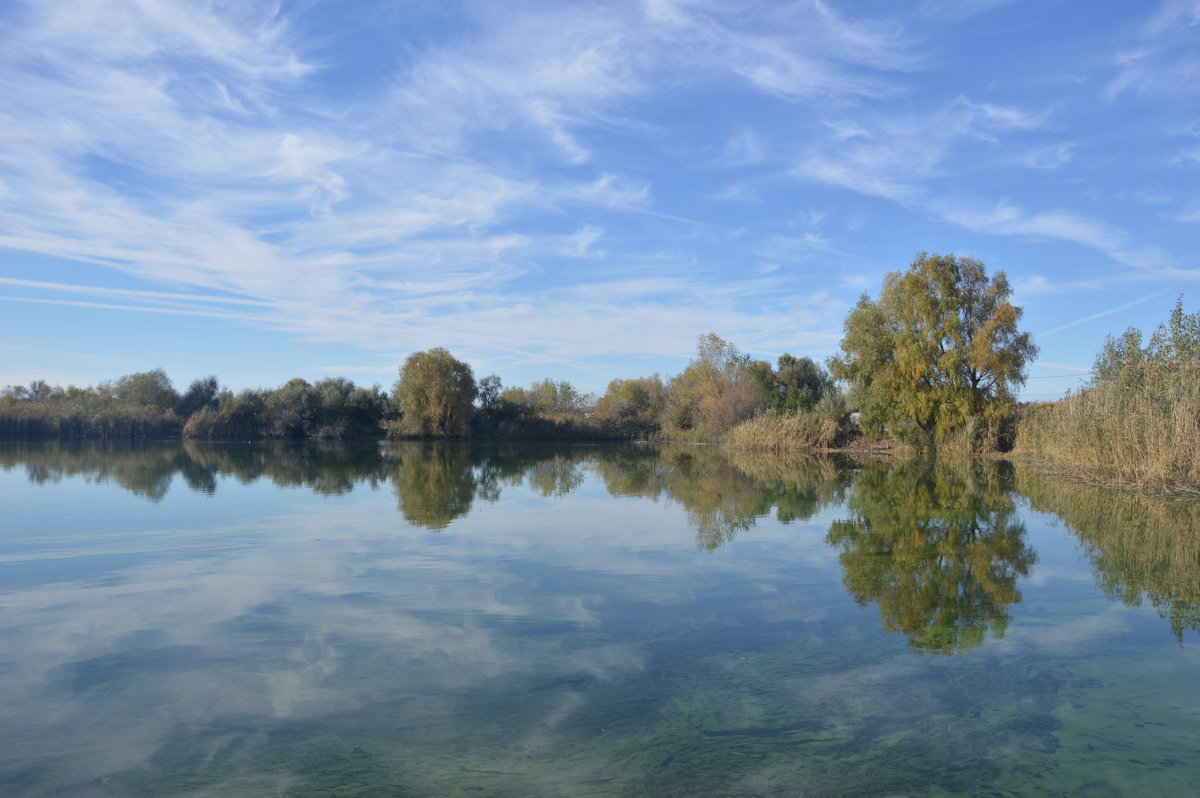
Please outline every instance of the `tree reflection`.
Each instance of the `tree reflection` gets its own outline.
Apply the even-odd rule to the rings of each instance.
[[[408,523],[434,530],[444,529],[454,519],[468,514],[476,494],[476,482],[468,443],[456,441],[436,441],[391,447],[389,451],[396,465],[392,478],[400,512]]]
[[[1200,501],[1172,499],[1051,479],[1025,467],[1018,474],[1017,487],[1036,510],[1056,515],[1082,543],[1089,558],[1098,584],[1112,598],[1136,608],[1146,599],[1165,620],[1180,643],[1186,630],[1200,631]]]
[[[617,456],[601,458],[596,466],[611,494],[640,496],[658,500],[661,496],[682,506],[696,532],[697,547],[711,551],[735,539],[741,533],[754,526],[758,518],[769,516],[773,510],[780,523],[808,520],[825,505],[840,500],[849,481],[849,472],[831,459],[735,454],[731,458],[719,450],[707,447],[669,448],[659,451],[642,447]]]
[[[1002,637],[1008,620],[1008,606],[1021,600],[1016,578],[1027,575],[1037,556],[1025,541],[1025,528],[1017,519],[1011,492],[1011,466],[1005,463],[980,463],[971,465],[924,464],[864,470],[847,502],[851,518],[831,524],[826,542],[839,549],[844,584],[860,605],[876,603],[886,632],[905,634],[914,649],[946,654],[980,645],[988,629]]]
[[[713,447],[661,447],[647,445],[559,446],[514,443],[479,446],[457,441],[398,442],[385,445],[270,441],[247,444],[225,444],[188,440],[181,443],[74,443],[0,444],[0,467],[24,466],[36,482],[78,475],[90,480],[109,481],[150,500],[162,500],[178,474],[191,490],[213,496],[224,477],[248,484],[264,478],[283,488],[303,487],[324,495],[344,495],[359,485],[391,485],[402,517],[413,525],[438,531],[469,513],[476,500],[497,501],[503,490],[523,486],[544,497],[564,497],[582,486],[589,472],[599,476],[613,496],[637,496],[679,504],[696,530],[697,547],[714,551],[773,512],[782,524],[809,519],[824,506],[843,497],[851,475],[844,467],[828,459],[726,454]]]
[[[109,442],[91,444],[65,442],[28,443],[24,442],[6,443],[0,450],[0,466],[6,470],[20,466],[24,467],[31,481],[39,484],[74,477],[97,483],[114,483],[133,494],[153,502],[159,502],[166,496],[174,473],[180,468],[179,447],[157,442]]]

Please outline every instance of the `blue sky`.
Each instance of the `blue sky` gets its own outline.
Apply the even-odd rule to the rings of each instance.
[[[934,0],[913,3],[654,0],[599,2],[171,2],[167,0],[0,0],[0,381],[84,384],[163,366],[179,388],[210,372],[235,389],[334,375],[390,386],[408,353],[438,345],[512,386],[551,376],[600,392],[611,378],[678,373],[703,333],[713,331],[755,357],[773,359],[784,351],[823,359],[837,351],[843,318],[859,296],[923,251],[972,256],[1007,274],[1041,350],[1024,395],[1050,399],[1079,384],[1107,333],[1156,325],[1181,293],[1190,312],[1200,296],[1200,0],[1151,3]]]

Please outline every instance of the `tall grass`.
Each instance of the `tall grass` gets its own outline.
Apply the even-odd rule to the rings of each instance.
[[[179,435],[182,423],[172,412],[146,406],[78,404],[67,401],[43,402],[1,400],[0,405],[0,439],[13,440],[90,438],[107,440],[126,438],[161,438]]]
[[[731,429],[725,444],[733,449],[771,451],[775,452],[833,448],[845,442],[851,434],[851,427],[844,401],[840,395],[831,393],[826,395],[813,409],[794,412],[767,411]]]
[[[1030,407],[1019,424],[1015,450],[1018,455],[1051,459],[1059,469],[1095,481],[1167,492],[1200,492],[1200,313],[1184,314],[1181,299],[1143,347],[1141,332],[1132,327],[1118,338],[1109,338],[1095,360],[1093,384],[1058,403]]]
[[[1126,378],[1099,382],[1062,401],[1028,408],[1019,423],[1015,455],[1053,460],[1056,468],[1089,480],[1167,492],[1200,492],[1200,364],[1164,364],[1151,361],[1139,364]]]

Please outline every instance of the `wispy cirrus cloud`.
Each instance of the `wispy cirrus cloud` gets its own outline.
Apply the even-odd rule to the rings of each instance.
[[[581,6],[543,3],[368,6],[384,29],[326,30],[320,6],[185,4],[171,0],[12,3],[0,66],[0,248],[71,263],[52,278],[3,284],[13,300],[76,302],[144,317],[225,312],[228,324],[294,341],[346,344],[382,356],[442,344],[488,369],[495,363],[569,363],[583,369],[652,351],[679,358],[691,353],[700,326],[721,332],[748,350],[769,353],[811,344],[818,356],[836,345],[842,313],[876,268],[864,265],[882,215],[920,216],[934,237],[972,232],[1033,244],[1047,240],[1072,242],[1149,275],[1186,267],[1120,216],[1006,182],[1015,165],[1027,184],[1067,186],[1098,161],[1085,135],[1069,127],[1070,104],[951,75],[935,42],[947,24],[968,27],[977,13],[1005,14],[1004,3],[984,0],[956,10],[932,1],[915,12],[875,13],[831,2],[637,0]],[[795,209],[813,207],[831,216],[797,231]],[[1187,193],[1169,185],[1180,222],[1190,219]],[[1186,21],[1189,4],[1165,3],[1161,12]],[[1170,25],[1150,21],[1141,36],[1170,36]],[[844,201],[837,189],[887,203]],[[100,285],[118,271],[121,288]],[[831,284],[810,278],[816,264]],[[1114,96],[1135,96],[1133,82]],[[19,276],[40,278],[31,264]]]
[[[972,208],[961,203],[939,202],[934,205],[942,217],[949,221],[972,230],[994,234],[1048,238],[1072,242],[1100,251],[1118,262],[1135,268],[1151,270],[1169,267],[1176,261],[1168,252],[1154,245],[1135,245],[1127,231],[1113,225],[1068,211],[1050,211],[1030,212],[1018,206],[1002,201],[990,207]]]
[[[923,203],[933,193],[930,184],[944,177],[958,166],[952,166],[952,159],[964,149],[982,142],[994,142],[997,136],[1007,132],[1033,130],[1044,124],[1046,113],[958,98],[932,112],[895,115],[877,114],[852,120],[833,119],[827,123],[831,136],[809,147],[809,151],[799,156],[791,170],[794,176],[913,206]]]
[[[1105,95],[1112,102],[1128,91],[1143,95],[1193,96],[1200,92],[1200,54],[1195,45],[1197,35],[1200,31],[1200,0],[1163,0],[1135,36],[1115,57],[1117,72],[1105,89]]]

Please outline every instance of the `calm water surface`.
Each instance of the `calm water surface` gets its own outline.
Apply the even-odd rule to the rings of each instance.
[[[0,443],[0,794],[16,796],[236,795],[355,796],[1183,795],[1200,793],[1200,507],[1051,482],[1004,463],[889,468],[824,460],[727,457],[709,448],[184,445],[126,448]]]

